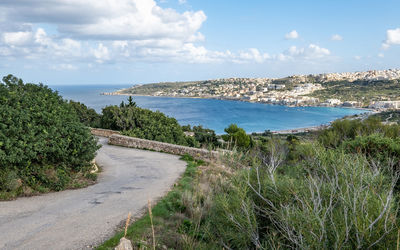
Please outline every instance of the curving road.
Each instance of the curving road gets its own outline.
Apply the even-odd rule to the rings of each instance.
[[[96,158],[96,162],[103,167],[103,171],[99,175],[99,182],[87,188],[76,190],[70,190],[33,197],[25,198],[20,198],[14,201],[0,202],[0,249],[86,249],[97,245],[114,234],[116,227],[127,217],[128,212],[137,215],[146,205],[148,199],[154,200],[166,193],[185,169],[186,163],[179,160],[178,156],[154,152],[126,148],[107,145],[107,138],[100,138],[99,142],[103,145]]]

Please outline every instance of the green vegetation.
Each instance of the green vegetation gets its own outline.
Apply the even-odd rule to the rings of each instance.
[[[189,82],[164,82],[147,84],[136,86],[133,88],[124,89],[117,92],[123,94],[147,95],[151,95],[154,93],[158,91],[165,90],[174,90],[198,84],[201,81],[193,81]]]
[[[189,143],[194,142],[189,138],[187,138],[183,132],[182,128],[178,123],[176,119],[169,117],[158,111],[154,112],[150,110],[140,108],[135,105],[125,104],[123,103],[119,106],[108,106],[103,109],[100,123],[102,128],[122,131],[122,134],[129,136],[158,141],[182,145],[198,146]]]
[[[240,128],[235,124],[231,124],[230,126],[224,129],[224,131],[228,134],[223,135],[222,137],[225,141],[230,143],[234,146],[238,147],[242,149],[246,149],[250,146],[251,140],[251,136],[247,135],[244,129]]]
[[[186,155],[181,158],[187,162],[187,168],[182,177],[172,190],[152,208],[153,223],[155,228],[156,235],[157,249],[158,249],[165,245],[168,249],[178,249],[183,244],[185,244],[179,232],[188,230],[191,226],[191,219],[185,216],[182,212],[188,209],[186,202],[188,192],[195,192],[196,181],[199,171],[199,166],[204,165],[204,162],[194,160],[190,155]],[[151,241],[151,224],[149,215],[148,213],[128,228],[127,235],[126,237],[133,240],[135,248],[149,248],[152,246]],[[121,232],[102,244],[96,249],[114,249],[116,245],[118,245],[120,239],[125,234]],[[162,235],[162,238],[157,236]]]
[[[341,81],[321,83],[325,89],[314,91],[310,96],[316,97],[321,100],[325,100],[331,98],[336,98],[341,100],[345,100],[356,101],[363,103],[363,106],[367,106],[371,101],[390,100],[397,100],[400,96],[400,91],[399,84],[398,80],[393,80],[389,81],[354,81],[356,82]]]
[[[96,139],[91,135],[90,130],[80,122],[75,110],[65,101],[58,94],[42,84],[38,85],[29,83],[24,84],[22,80],[8,74],[0,84],[0,199],[9,199],[21,195],[28,195],[40,192],[57,191],[67,188],[80,187],[92,182],[93,176],[89,173],[91,168],[91,162],[98,148]]]
[[[156,231],[157,249],[287,249],[328,249],[332,248],[359,249],[395,249],[399,240],[399,200],[400,125],[384,125],[375,116],[365,120],[343,120],[334,122],[331,128],[309,136],[297,135],[277,136],[267,133],[244,140],[246,147],[238,147],[218,161],[199,167],[192,173],[189,184],[182,187],[177,196],[175,189],[166,197],[175,196],[175,204],[180,204],[179,209],[165,210],[161,216],[157,216]],[[150,227],[147,216],[130,226],[131,234],[127,236],[136,246],[150,247],[152,242]],[[225,137],[232,141],[236,133],[243,130],[234,125],[227,127]],[[99,249],[109,249],[117,244],[121,234],[119,234]],[[141,220],[147,220],[145,225]]]
[[[400,124],[400,111],[398,110],[388,110],[390,111],[386,111],[382,112],[372,115],[372,117],[376,117],[384,122],[389,123],[395,123]]]
[[[90,133],[88,126],[119,130],[126,135],[184,145],[209,148],[231,148],[218,161],[206,164],[189,156],[182,157],[188,162],[186,171],[174,188],[152,208],[156,245],[158,249],[266,249],[291,248],[302,249],[355,248],[394,249],[400,241],[399,216],[400,124],[382,124],[381,119],[388,121],[399,116],[397,112],[383,113],[364,120],[350,119],[335,121],[330,128],[313,134],[277,136],[267,131],[262,134],[247,135],[243,129],[234,124],[226,128],[222,138],[226,143],[221,144],[214,131],[201,127],[180,126],[176,120],[161,113],[139,108],[131,97],[120,105],[105,107],[101,116],[81,103],[65,101],[55,92],[43,85],[25,84],[19,79],[9,74],[0,85],[0,199],[9,199],[17,196],[84,186],[91,182],[95,176],[90,174],[90,164],[98,147],[95,139]],[[129,226],[127,237],[139,248],[150,248],[153,241],[149,214]],[[111,249],[116,246],[123,234],[119,233],[98,248]],[[191,132],[195,136],[186,136],[184,132]]]
[[[214,210],[210,212],[210,235],[215,235],[214,241],[216,245],[221,244],[233,249],[260,248],[264,249],[279,248],[322,249],[333,248],[367,248],[372,247],[393,249],[396,245],[398,221],[397,217],[398,205],[392,195],[395,178],[385,174],[381,171],[371,169],[363,156],[349,155],[339,151],[327,150],[314,145],[311,151],[312,159],[304,160],[293,166],[278,165],[276,160],[266,164],[256,164],[249,170],[240,170],[231,181],[232,186],[224,192],[215,195]]]
[[[131,96],[129,96],[127,102],[123,102],[118,106],[116,105],[104,107],[101,115],[95,113],[93,109],[90,109],[83,104],[71,101],[70,103],[80,118],[81,122],[88,126],[120,131],[124,135],[145,139],[193,147],[200,147],[212,149],[217,148],[222,146],[218,139],[218,137],[213,130],[197,126],[191,127],[190,125],[184,126],[179,125],[176,119],[169,117],[158,111],[153,111],[138,107]],[[188,136],[183,132],[192,132],[194,136]]]
[[[353,140],[358,136],[364,136],[371,135],[375,133],[381,134],[385,137],[392,138],[396,138],[400,136],[400,126],[396,125],[385,125],[381,123],[381,120],[375,117],[371,117],[362,122],[356,119],[349,120],[347,119],[333,122],[331,128],[321,131],[318,139],[321,144],[327,147],[331,147],[336,148],[346,141]]]
[[[218,141],[218,137],[215,133],[215,131],[210,129],[204,128],[201,125],[197,126],[193,126],[193,128],[192,129],[190,125],[185,125],[187,126],[182,126],[182,129],[186,132],[193,132],[194,136],[194,140],[198,142],[202,148],[209,148],[213,149],[217,148],[222,147],[221,143]]]
[[[97,114],[95,110],[87,107],[84,103],[76,102],[71,100],[70,99],[69,104],[74,110],[78,116],[80,120],[80,122],[89,127],[100,127],[100,123],[101,115]]]

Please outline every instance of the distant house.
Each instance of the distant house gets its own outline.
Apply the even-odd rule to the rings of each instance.
[[[343,102],[342,106],[345,107],[361,107],[362,105],[362,103],[361,102],[353,101],[346,101],[344,102]]]
[[[241,99],[248,101],[253,101],[258,99],[258,96],[256,95],[247,95],[245,96]]]
[[[285,85],[283,84],[268,84],[268,89],[273,89],[277,90],[284,89],[285,87]]]
[[[194,137],[195,133],[193,132],[186,131],[183,133],[187,136]]]
[[[325,102],[321,103],[321,106],[337,106],[342,104],[341,100],[337,99],[327,99]]]
[[[370,108],[379,109],[399,109],[400,107],[400,101],[374,101],[376,102],[372,102],[369,106]]]

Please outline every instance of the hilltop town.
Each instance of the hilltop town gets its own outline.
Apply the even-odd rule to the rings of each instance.
[[[103,94],[122,95],[142,95],[199,98],[207,98],[256,102],[293,106],[331,106],[360,107],[378,109],[385,109],[400,108],[400,90],[399,85],[400,73],[400,69],[390,69],[388,70],[375,70],[363,72],[329,73],[325,74],[295,75],[284,78],[228,78],[202,81],[161,83],[136,85],[130,88],[117,91],[113,93],[105,93]]]

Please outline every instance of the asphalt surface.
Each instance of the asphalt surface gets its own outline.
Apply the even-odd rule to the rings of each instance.
[[[13,201],[0,202],[0,249],[87,249],[97,245],[112,236],[117,228],[126,218],[130,211],[134,216],[140,213],[147,204],[148,199],[155,200],[165,194],[173,185],[185,169],[186,163],[180,160],[178,156],[148,151],[139,150],[107,145],[107,138],[100,138],[100,142],[103,146],[96,157],[96,162],[104,169],[99,175],[98,183],[87,188],[76,190],[70,190],[38,196],[18,199]]]

